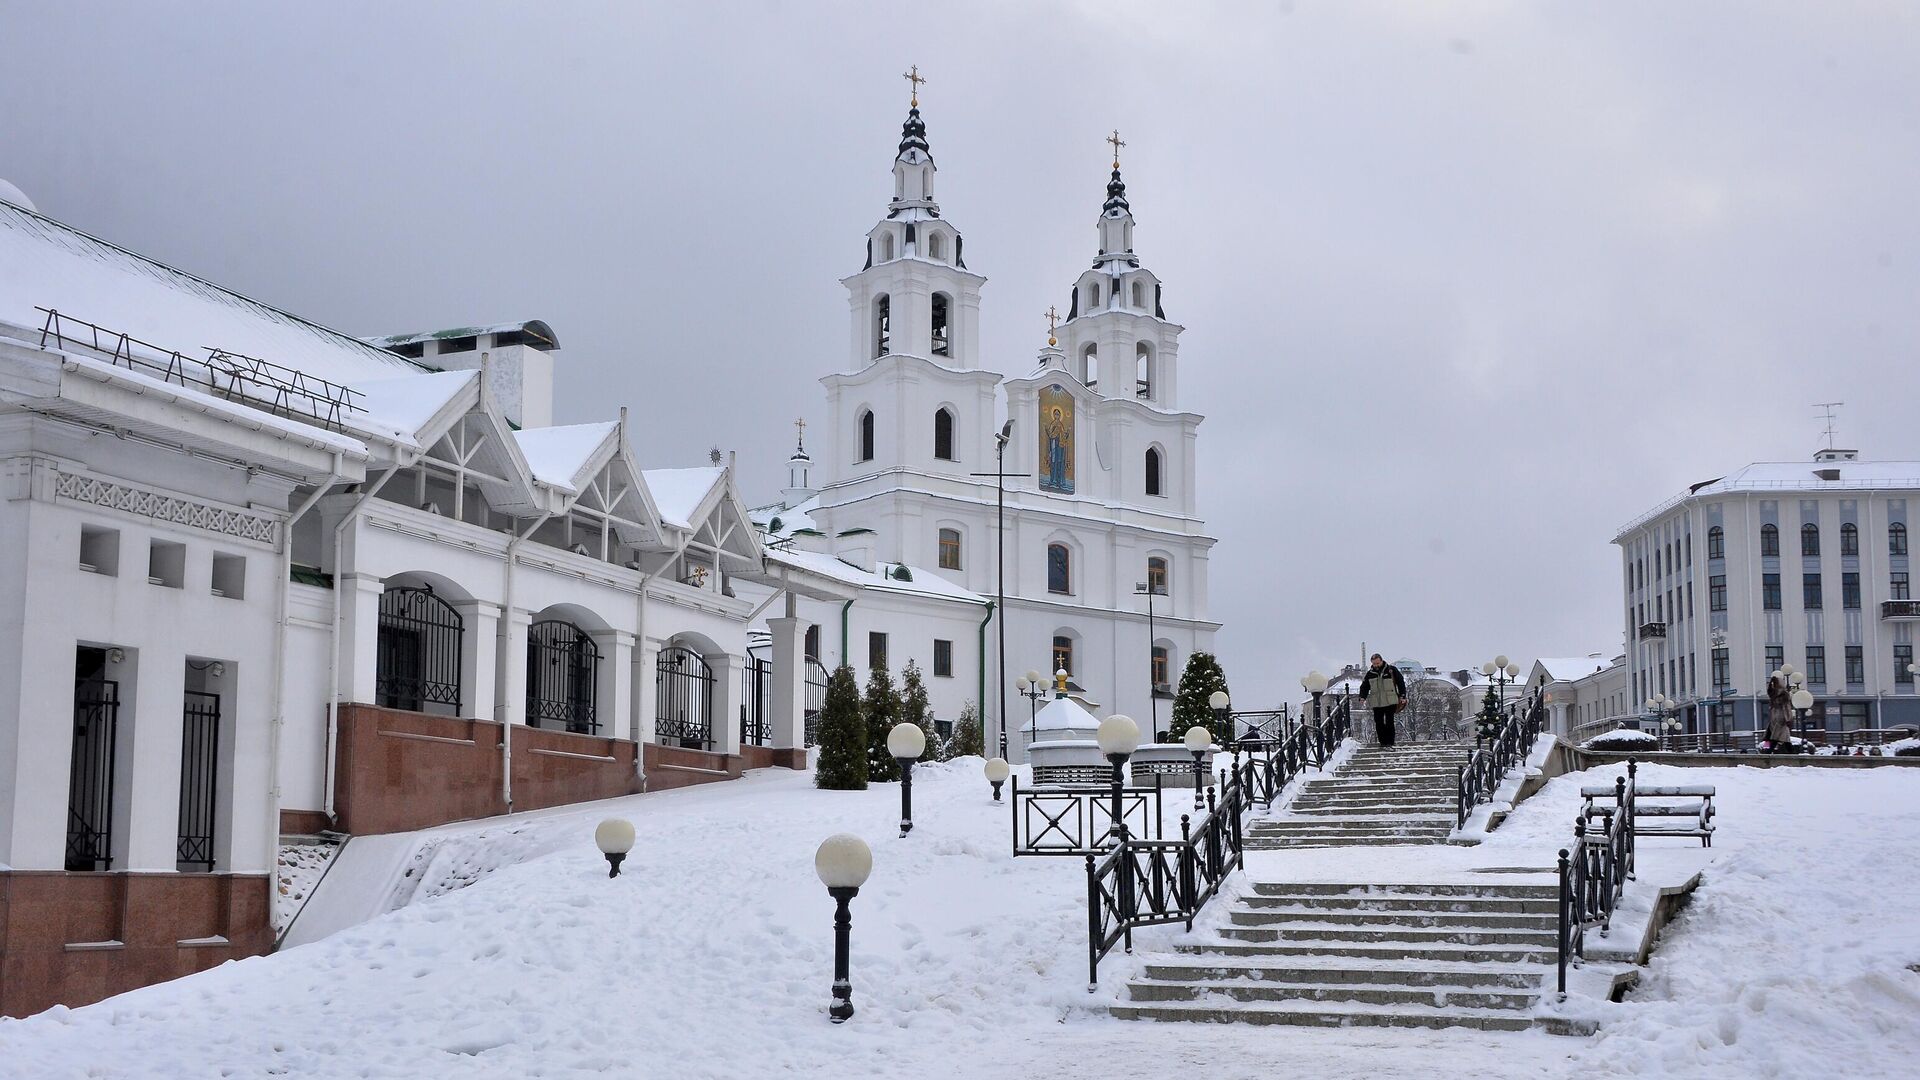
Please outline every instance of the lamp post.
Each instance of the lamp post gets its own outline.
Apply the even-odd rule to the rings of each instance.
[[[853,1015],[849,974],[850,901],[869,877],[872,867],[872,854],[867,844],[857,836],[842,833],[831,836],[820,844],[815,855],[815,872],[836,903],[834,976],[829,1016],[833,1023],[842,1023]]]
[[[994,610],[998,639],[998,662],[999,710],[996,718],[1000,754],[1004,758],[1007,748],[1005,687],[1006,643],[1005,637],[1006,601],[1004,586],[1004,552],[1005,478],[1022,474],[1008,474],[1004,468],[1004,455],[1011,438],[1014,422],[1010,417],[995,435],[996,470],[991,473],[969,473],[970,477],[995,477],[997,489],[996,513],[996,605]]]
[[[599,823],[594,832],[595,843],[605,857],[609,865],[609,878],[618,877],[622,863],[635,842],[635,828],[631,822],[623,819],[609,818]]]
[[[911,780],[913,764],[922,756],[926,747],[925,733],[917,724],[902,722],[893,727],[888,733],[887,742],[888,751],[895,759],[901,771],[901,809],[900,836],[905,837],[912,831],[913,826],[911,810]]]
[[[1149,649],[1149,697],[1151,713],[1152,733],[1157,741],[1159,730],[1157,720],[1158,701],[1157,694],[1159,684],[1156,680],[1153,662],[1155,645],[1154,611],[1153,596],[1167,594],[1164,585],[1150,581],[1136,583],[1135,594],[1147,596],[1149,631],[1148,639]]]
[[[992,787],[994,801],[998,803],[1001,799],[1001,788],[1010,775],[1010,766],[1004,758],[995,757],[986,761],[983,770],[985,777]]]
[[[1141,734],[1136,722],[1123,714],[1115,714],[1102,721],[1096,732],[1096,742],[1102,754],[1111,765],[1112,829],[1117,841],[1124,842],[1126,838],[1123,803],[1123,767],[1140,742]]]
[[[1645,707],[1655,718],[1656,735],[1664,735],[1670,732],[1677,734],[1682,725],[1677,715],[1677,703],[1662,693],[1658,693],[1646,700]]]
[[[1214,729],[1218,738],[1229,744],[1237,741],[1237,735],[1232,729],[1230,710],[1230,698],[1225,690],[1216,690],[1209,695],[1208,701],[1214,720]]]
[[[1016,683],[1018,692],[1030,702],[1030,728],[1029,745],[1037,736],[1037,702],[1046,696],[1046,687],[1038,670],[1028,670]]]
[[[1204,806],[1203,794],[1205,770],[1203,764],[1203,759],[1207,750],[1213,743],[1213,735],[1206,727],[1195,725],[1186,731],[1183,742],[1193,757],[1194,793],[1195,812],[1201,811]]]
[[[1300,682],[1304,690],[1312,697],[1312,723],[1317,729],[1321,721],[1321,702],[1328,685],[1328,678],[1315,669],[1301,678]]]
[[[1808,713],[1814,704],[1814,698],[1811,692],[1802,687],[1794,690],[1791,697],[1792,707],[1799,713],[1800,719],[1801,734],[1804,738],[1807,733]]]

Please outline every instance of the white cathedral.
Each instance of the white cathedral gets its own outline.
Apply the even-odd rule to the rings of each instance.
[[[862,601],[820,607],[807,650],[828,669],[843,661],[859,673],[916,659],[927,679],[937,715],[951,721],[967,701],[980,701],[990,746],[998,735],[1003,700],[1010,755],[1020,761],[1031,707],[1006,682],[1064,669],[1076,694],[1098,710],[1133,715],[1149,730],[1169,728],[1172,694],[1188,656],[1211,648],[1219,624],[1208,619],[1208,559],[1213,543],[1196,511],[1195,457],[1200,415],[1178,407],[1179,327],[1163,315],[1161,282],[1135,254],[1133,216],[1119,168],[1119,140],[1098,223],[1099,251],[1074,283],[1069,311],[1027,375],[1011,379],[981,365],[979,342],[981,276],[967,266],[961,234],[934,199],[935,166],[916,96],[900,134],[887,213],[867,234],[867,263],[848,279],[850,345],[843,369],[827,376],[827,438],[814,440],[822,461],[797,446],[782,499],[751,515],[768,532],[770,559],[793,559],[817,571],[834,561],[866,580]]]

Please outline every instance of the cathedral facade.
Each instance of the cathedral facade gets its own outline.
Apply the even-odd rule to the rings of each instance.
[[[1172,690],[1189,655],[1210,650],[1218,624],[1208,618],[1209,537],[1196,509],[1196,448],[1201,416],[1179,407],[1179,326],[1164,317],[1161,282],[1134,251],[1134,220],[1116,154],[1097,224],[1098,250],[1073,285],[1067,313],[1026,375],[1010,378],[982,364],[979,335],[981,275],[969,267],[962,234],[935,201],[936,167],[916,100],[902,128],[885,215],[866,235],[866,265],[844,281],[849,301],[849,347],[840,369],[826,376],[827,430],[811,455],[798,451],[781,508],[804,528],[774,531],[773,542],[826,553],[864,571],[893,566],[935,575],[993,606],[977,645],[978,676],[935,687],[935,709],[945,721],[967,700],[980,700],[991,740],[1004,710],[1011,754],[1020,760],[1028,707],[1008,684],[1029,672],[1067,671],[1073,688],[1098,711],[1134,715],[1148,731],[1169,727]],[[840,658],[863,673],[877,660],[859,652],[868,639],[860,603],[848,608]]]

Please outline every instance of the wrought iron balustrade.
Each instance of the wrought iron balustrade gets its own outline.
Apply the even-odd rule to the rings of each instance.
[[[421,712],[428,705],[443,705],[456,714],[461,704],[460,665],[464,628],[461,615],[429,587],[390,586],[381,594],[376,649],[376,704],[390,708]]]
[[[766,746],[770,741],[770,694],[772,665],[770,660],[748,655],[742,673],[743,702],[741,707],[742,745]]]
[[[1109,850],[1114,842],[1111,785],[1083,784],[1021,788],[1017,774],[1011,778],[1012,838],[1014,856],[1051,856],[1096,854]],[[1121,788],[1121,815],[1129,836],[1158,839],[1163,836],[1164,787],[1157,776],[1152,786],[1125,786]]]
[[[680,645],[661,650],[657,664],[657,693],[656,738],[661,744],[697,749],[711,749],[713,744],[712,709],[714,677],[710,667],[698,653]]]
[[[1497,724],[1490,735],[1477,735],[1475,748],[1457,772],[1456,789],[1457,827],[1463,827],[1472,809],[1493,797],[1502,779],[1512,767],[1525,762],[1544,726],[1544,704],[1538,690],[1525,700],[1507,703],[1498,714]]]
[[[597,732],[596,701],[600,650],[591,637],[577,625],[563,620],[542,620],[529,627],[526,679],[526,716],[529,726],[557,728],[584,735]]]
[[[1596,928],[1603,937],[1609,931],[1611,916],[1629,880],[1634,877],[1636,764],[1629,760],[1627,777],[1616,778],[1615,805],[1582,812],[1575,820],[1573,848],[1558,851],[1559,892],[1556,923],[1557,991],[1564,998],[1568,966],[1584,956],[1586,931]]]
[[[93,678],[76,682],[69,784],[69,813],[64,866],[67,871],[106,871],[112,868],[114,786],[119,702],[117,681]]]
[[[183,711],[181,778],[177,844],[177,869],[212,872],[215,863],[214,840],[216,816],[221,700],[218,694],[186,691]]]
[[[1897,620],[1906,619],[1920,619],[1920,600],[1906,599],[1885,600],[1881,604],[1881,619]]]

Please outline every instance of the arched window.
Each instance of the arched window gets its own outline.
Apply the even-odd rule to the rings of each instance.
[[[1168,559],[1154,555],[1147,560],[1147,583],[1149,591],[1156,595],[1167,595],[1169,586],[1168,567]]]
[[[1162,496],[1164,493],[1162,475],[1162,457],[1158,447],[1149,447],[1145,453],[1145,494],[1149,496]]]
[[[940,569],[958,570],[962,569],[962,555],[961,538],[959,530],[951,528],[940,528],[938,532],[938,565]]]
[[[874,357],[885,356],[890,350],[890,297],[883,293],[874,301]]]
[[[1053,668],[1054,672],[1065,671],[1070,678],[1074,673],[1074,645],[1072,636],[1057,634],[1052,639]]]
[[[875,455],[875,420],[873,412],[868,409],[861,409],[858,421],[858,461],[871,461]]]
[[[1820,554],[1820,535],[1818,525],[1813,523],[1805,523],[1801,531],[1801,546],[1803,556],[1816,556]]]
[[[1096,283],[1091,283],[1088,287],[1088,305],[1090,310],[1098,307],[1100,303],[1100,286]]]
[[[1842,545],[1840,553],[1844,556],[1859,556],[1859,538],[1858,529],[1855,524],[1849,522],[1842,524],[1840,533]]]
[[[1054,543],[1047,546],[1047,584],[1050,593],[1071,594],[1071,551],[1064,543]]]
[[[1779,556],[1779,536],[1777,527],[1770,523],[1762,526],[1761,533],[1761,555],[1766,556]]]
[[[1132,299],[1132,306],[1136,308],[1144,308],[1146,304],[1146,296],[1144,282],[1136,279],[1131,285]]]
[[[1708,559],[1721,559],[1725,558],[1724,543],[1724,530],[1718,525],[1711,527],[1708,531]]]
[[[805,657],[809,659],[817,660],[820,654],[820,625],[811,623],[806,629],[803,648]]]
[[[1151,345],[1144,341],[1136,343],[1136,397],[1151,399],[1153,379],[1153,353]]]
[[[931,329],[932,353],[937,356],[950,356],[950,323],[949,319],[950,303],[949,297],[943,293],[934,293],[931,299]]]
[[[944,261],[945,257],[944,248],[944,237],[938,232],[931,232],[928,237],[927,253],[929,258],[938,261]]]
[[[949,409],[942,407],[936,411],[933,426],[934,455],[936,459],[951,461],[955,459],[953,444],[954,416]]]
[[[1098,355],[1097,344],[1089,342],[1081,349],[1078,367],[1077,375],[1082,383],[1090,388],[1097,385],[1098,372],[1097,367]]]
[[[1907,529],[1905,523],[1895,522],[1889,525],[1889,554],[1893,556],[1904,556],[1908,554]]]
[[[600,653],[595,641],[576,625],[565,620],[541,620],[529,626],[526,677],[526,721],[530,726],[558,728],[576,733],[591,734],[597,732],[596,703],[596,679]]]
[[[1154,644],[1151,651],[1151,680],[1155,691],[1170,690],[1170,650],[1166,645]]]
[[[891,231],[882,235],[880,246],[880,262],[892,261],[895,257],[895,240]]]
[[[376,640],[376,703],[385,708],[427,712],[443,710],[457,716],[462,700],[461,672],[463,619],[449,603],[434,593],[431,587],[387,587],[381,595]]]

